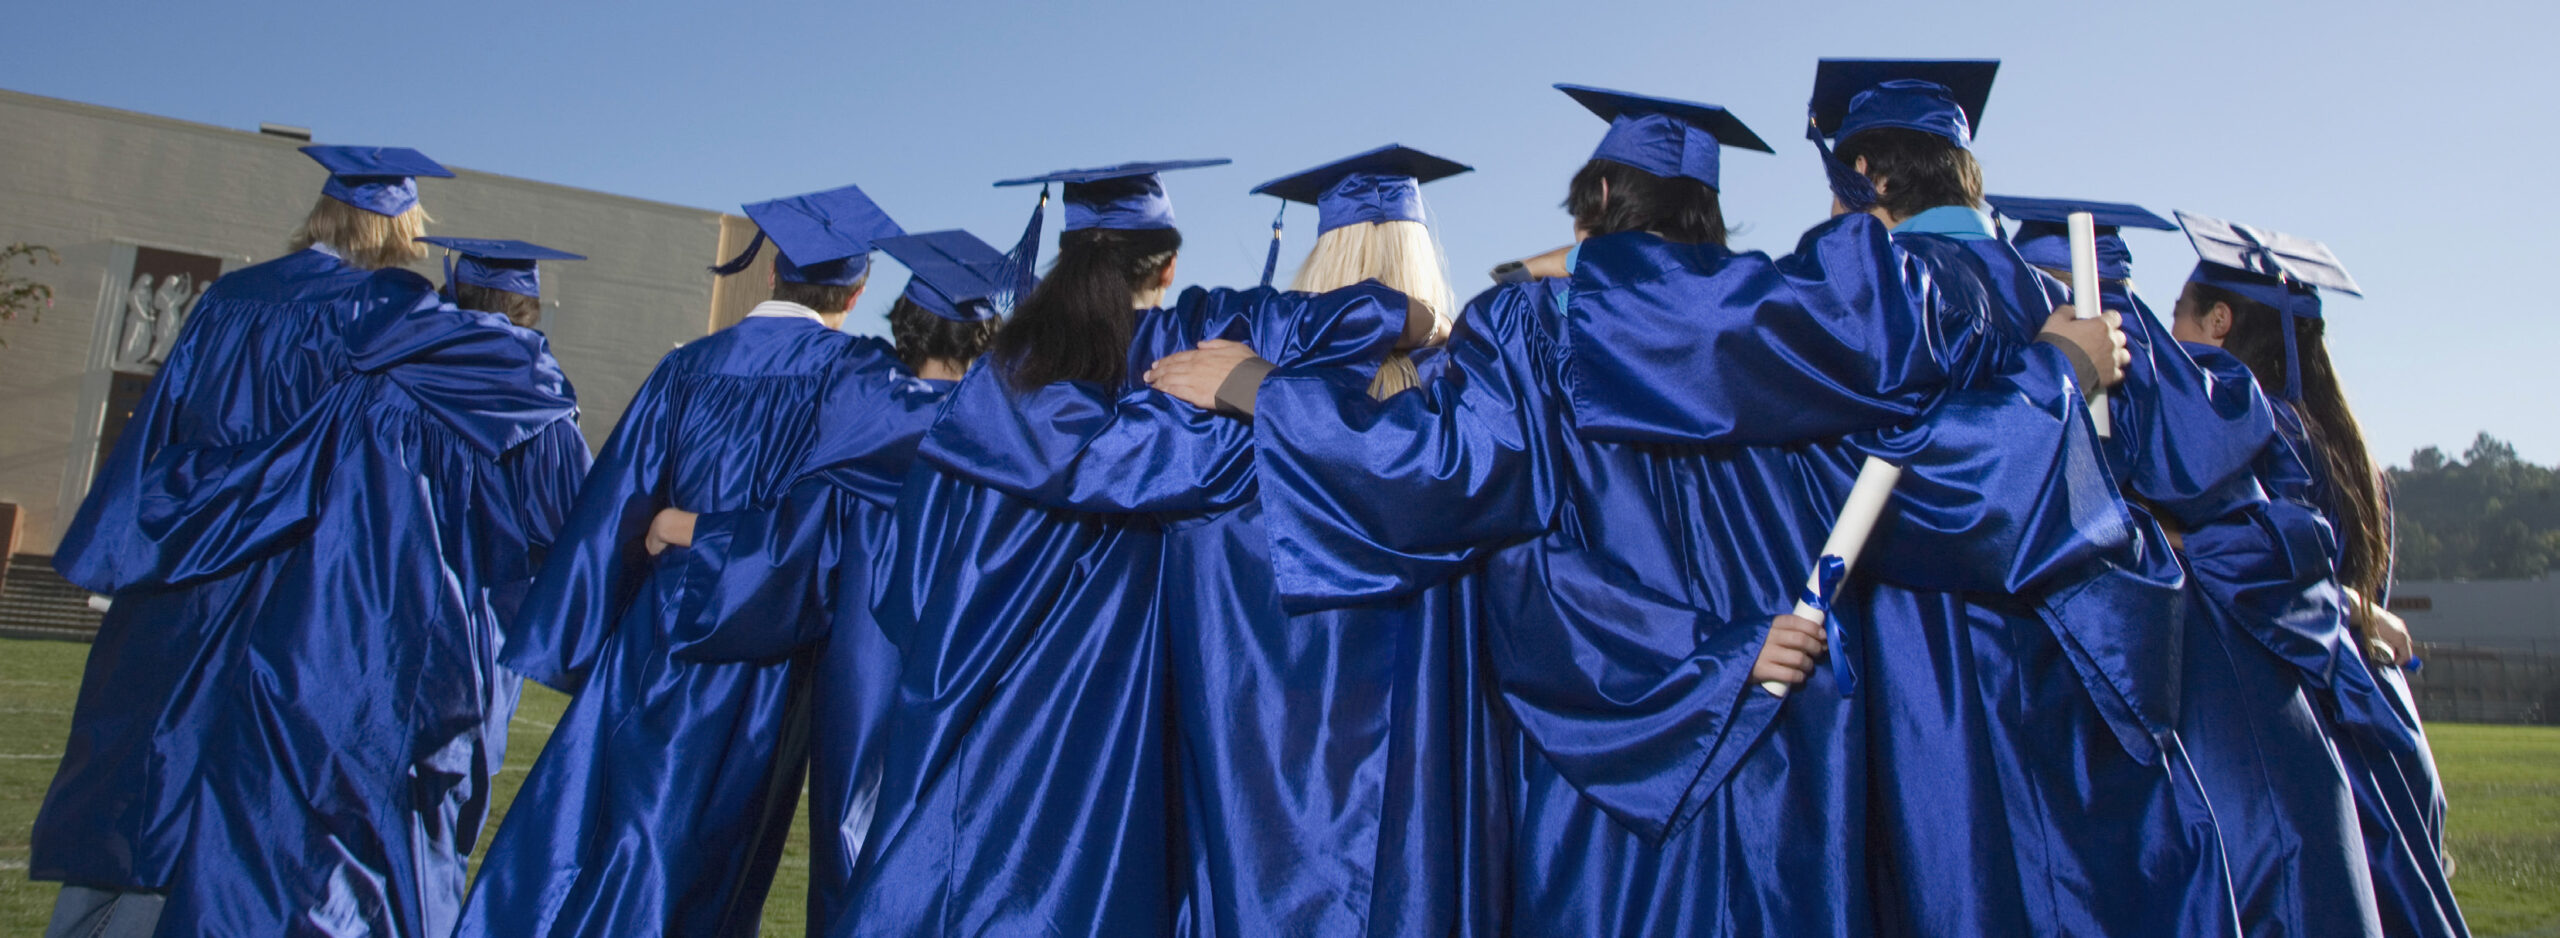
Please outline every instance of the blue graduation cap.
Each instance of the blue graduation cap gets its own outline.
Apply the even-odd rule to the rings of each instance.
[[[876,245],[909,269],[912,275],[902,297],[936,315],[956,322],[975,322],[995,318],[999,313],[996,300],[1014,289],[1013,259],[964,230],[944,230],[881,239]]]
[[[2022,223],[2011,243],[2023,258],[2035,266],[2068,270],[2071,264],[2067,219],[2071,213],[2090,212],[2096,225],[2099,276],[2107,280],[2122,280],[2130,277],[2130,253],[2119,232],[2126,227],[2176,231],[2177,225],[2138,205],[2080,200],[1991,195],[1985,197],[1995,213]]]
[[[1424,221],[1419,185],[1471,171],[1472,167],[1397,144],[1390,144],[1295,174],[1268,181],[1252,189],[1250,194],[1268,194],[1287,201],[1317,205],[1321,232],[1360,222]]]
[[[2201,260],[2189,280],[2224,289],[2284,313],[2283,333],[2286,345],[2286,400],[2299,401],[2301,394],[2298,357],[2294,332],[2294,319],[2322,317],[2321,290],[2326,289],[2362,297],[2362,291],[2326,245],[2307,239],[2179,211],[2175,213]]]
[[[1319,233],[1358,223],[1426,220],[1419,190],[1422,184],[1472,171],[1472,167],[1397,144],[1391,144],[1264,183],[1251,190],[1251,194],[1270,194],[1283,200],[1283,216],[1287,201],[1317,205],[1319,212]],[[1283,219],[1275,217],[1262,282],[1267,287],[1276,269]]]
[[[518,240],[426,236],[415,240],[449,249],[452,253],[447,258],[446,292],[449,298],[455,284],[477,286],[532,297],[540,297],[537,262],[544,260],[585,260],[584,256]]]
[[[1720,148],[1726,146],[1774,153],[1773,149],[1725,108],[1714,105],[1559,83],[1555,86],[1611,125],[1591,158],[1621,163],[1661,177],[1694,179],[1711,187],[1719,187]]]
[[[711,270],[720,275],[735,274],[751,264],[768,238],[776,245],[775,276],[778,281],[828,285],[848,285],[862,281],[869,271],[869,255],[878,240],[904,234],[903,230],[857,186],[851,186],[746,205],[742,210],[759,228],[757,236],[738,257]]]
[[[998,181],[997,187],[1062,183],[1066,212],[1065,232],[1096,228],[1120,230],[1150,230],[1174,228],[1173,213],[1158,174],[1167,171],[1223,165],[1232,161],[1223,158],[1127,163],[1108,167],[1059,171],[1043,175]]]
[[[398,216],[418,204],[415,177],[451,178],[455,174],[413,148],[312,145],[297,148],[331,173],[322,193],[354,207],[386,216]]]
[[[1849,209],[1863,210],[1875,204],[1872,182],[1834,157],[1826,139],[1845,140],[1863,131],[1891,126],[1933,133],[1960,147],[1968,147],[1979,123],[1999,64],[1998,60],[1922,60],[1822,59],[1818,65],[1815,86],[1810,100],[1807,136],[1822,154],[1833,191]]]

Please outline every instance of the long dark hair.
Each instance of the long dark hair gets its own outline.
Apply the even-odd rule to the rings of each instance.
[[[996,335],[991,350],[1009,369],[1008,382],[1018,391],[1060,381],[1081,380],[1115,386],[1123,380],[1136,317],[1131,304],[1141,288],[1172,262],[1181,245],[1180,232],[1170,228],[1146,230],[1084,229],[1061,234],[1059,251],[1049,271]]]
[[[2303,316],[2293,320],[2296,357],[2300,364],[2302,397],[2297,406],[2333,494],[2332,521],[2341,542],[2342,557],[2337,579],[2372,602],[2381,602],[2390,574],[2392,523],[2377,470],[2325,348],[2325,320]],[[2228,305],[2234,318],[2225,348],[2250,368],[2262,388],[2282,389],[2287,383],[2284,329],[2286,318],[2282,312],[2227,290],[2203,284],[2189,284],[2188,297],[2196,314],[2207,313],[2216,302]]]
[[[1695,179],[1662,177],[1613,160],[1589,160],[1572,180],[1564,206],[1589,237],[1634,230],[1647,231],[1673,242],[1724,245],[1729,235],[1716,190]]]

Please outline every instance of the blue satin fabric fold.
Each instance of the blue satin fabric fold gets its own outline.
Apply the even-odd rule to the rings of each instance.
[[[805,651],[812,671],[808,719],[811,882],[807,897],[810,934],[829,934],[844,928],[854,897],[853,868],[872,819],[879,785],[883,730],[900,671],[898,653],[870,616],[877,593],[889,579],[896,501],[920,443],[953,383],[915,379],[893,361],[873,360],[834,381],[819,406],[818,432],[791,491],[773,506],[701,515],[696,524],[684,604],[670,628],[672,655],[690,660],[767,660]]]
[[[2035,495],[2039,508],[2012,527],[2026,549],[2007,563],[1969,564],[1978,572],[2003,571],[2002,583],[1963,586],[1960,614],[1950,621],[1922,605],[1920,622],[1879,614],[1869,648],[1877,669],[1872,757],[1899,777],[1879,808],[1892,861],[1887,879],[1918,932],[2228,934],[2238,929],[2220,842],[2200,781],[2176,737],[2183,575],[2154,527],[2128,510],[2063,355],[2030,340],[2065,292],[1997,240],[1902,234],[1894,240],[1928,265],[1947,313],[1979,318],[2017,352],[1954,369],[1971,376],[1930,421],[1959,441],[1986,432],[2035,469],[1962,459],[1934,474],[1951,480],[1976,465],[1985,491]],[[1870,546],[1883,579],[1929,580],[1914,570],[1958,555],[1962,540],[1925,553],[1896,547],[1913,525],[1951,536],[1958,529],[1905,499],[1948,505],[1956,489],[1922,499],[1932,474],[1922,474],[1922,488],[1897,491],[1896,511]],[[2041,416],[2003,429],[1960,412],[1994,399],[2010,414],[2019,402]],[[1986,865],[2020,870],[2019,878],[1981,874]]]
[[[896,367],[887,342],[851,337],[799,318],[751,318],[669,353],[644,385],[603,449],[523,607],[504,654],[511,668],[577,694],[522,788],[518,803],[544,808],[512,812],[493,840],[457,931],[458,935],[735,933],[754,929],[796,803],[808,740],[813,675],[808,652],[748,661],[685,660],[673,654],[679,615],[701,583],[686,548],[646,555],[642,535],[659,508],[676,507],[708,514],[773,504],[783,497],[816,444],[821,401],[849,372]]]
[[[232,683],[196,743],[201,762],[187,792],[188,838],[169,882],[162,934],[354,933],[419,936],[448,934],[462,895],[464,858],[481,824],[515,698],[513,679],[498,667],[498,593],[532,574],[528,562],[547,543],[588,456],[572,420],[576,405],[540,337],[494,316],[437,306],[430,296],[409,307],[380,307],[349,321],[343,335],[354,371],[328,387],[299,422],[268,439],[217,447],[166,447],[153,459],[129,543],[158,546],[167,563],[143,576],[144,585],[275,558],[282,568],[247,621],[240,666],[256,679]],[[452,392],[440,409],[409,389],[422,385]],[[475,385],[492,407],[467,408]],[[516,441],[500,451],[482,447],[491,438]]]
[[[1841,216],[1804,234],[1795,253],[1775,261],[1757,252],[1738,254],[1717,246],[1673,244],[1643,233],[1590,238],[1581,244],[1572,280],[1574,298],[1561,335],[1573,420],[1582,431],[1612,440],[1780,445],[1900,423],[1922,413],[1951,378],[1945,362],[1966,359],[1982,328],[1978,323],[1923,316],[1934,290],[1926,268],[1890,247],[1882,222],[1861,213]]]
[[[144,492],[158,482],[149,464],[167,447],[219,446],[256,440],[284,430],[350,368],[340,332],[346,322],[377,309],[412,307],[433,287],[407,271],[366,272],[313,249],[225,274],[198,300],[184,331],[96,477],[56,551],[54,564],[70,581],[117,598],[92,643],[62,762],[35,822],[29,875],[102,888],[165,888],[188,822],[182,805],[201,759],[200,739],[228,702],[247,625],[283,564],[273,557],[173,585],[133,586],[156,572],[164,547],[132,537]]]
[[[907,662],[878,822],[864,851],[858,933],[1402,934],[1443,932],[1469,913],[1460,866],[1486,854],[1463,813],[1491,810],[1451,762],[1465,740],[1485,738],[1481,712],[1451,709],[1466,689],[1465,656],[1444,601],[1426,598],[1311,616],[1286,616],[1272,594],[1250,474],[1249,429],[1134,386],[1122,393],[1070,383],[1015,393],[1002,385],[1001,363],[981,363],[923,445],[927,462],[901,506],[899,576],[879,612]],[[1131,351],[1132,376],[1158,357],[1215,336],[1245,341],[1279,362],[1374,368],[1404,329],[1403,298],[1370,285],[1322,295],[1197,289],[1141,319]],[[1011,756],[1028,748],[1076,753],[1069,761]]]
[[[2333,581],[2315,585],[2308,610],[2298,607],[2282,619],[2285,628],[2266,636],[2284,643],[2277,653],[2297,665],[2320,664],[2330,681],[2322,714],[2344,768],[2355,803],[2383,932],[2391,935],[2458,936],[2470,933],[2449,884],[2443,848],[2445,795],[2419,715],[2399,667],[2369,664],[2356,650],[2361,646],[2345,619],[2343,595]],[[2269,400],[2278,433],[2294,458],[2266,476],[2272,498],[2316,517],[2318,530],[2330,533],[2336,495],[2298,412],[2281,398]],[[2301,533],[2311,524],[2299,519],[2280,522],[2288,556],[2297,557],[2317,543],[2332,577],[2344,550],[2334,535],[2314,539]],[[2235,359],[2224,367],[2244,374]]]
[[[1610,441],[1594,428],[1638,420],[1731,422],[1734,414],[1582,404],[1644,374],[1635,358],[1618,359],[1612,378],[1562,353],[1565,330],[1608,328],[1611,290],[1585,290],[1578,279],[1569,313],[1553,281],[1496,288],[1471,303],[1449,348],[1422,368],[1423,386],[1377,403],[1338,373],[1284,368],[1265,381],[1257,403],[1257,467],[1283,601],[1311,609],[1396,596],[1448,578],[1481,642],[1514,729],[1500,740],[1510,766],[1498,779],[1518,829],[1508,831],[1503,926],[1522,934],[1718,933],[1866,934],[1872,926],[1866,875],[1864,717],[1823,672],[1787,703],[1749,688],[1748,673],[1772,617],[1790,608],[1835,507],[1807,489],[1853,476],[1855,453],[1839,447],[1686,445],[1652,442],[1680,431],[1644,425],[1645,440]],[[1687,336],[1786,320],[1717,304],[1722,276],[1676,258],[1642,279],[1664,310],[1685,309]],[[1628,254],[1691,252],[1626,236]],[[1772,266],[1768,259],[1736,254],[1724,264]],[[1721,375],[1722,388],[1747,392],[1748,381]]]

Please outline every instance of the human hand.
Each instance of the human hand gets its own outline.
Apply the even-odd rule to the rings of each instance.
[[[1214,410],[1217,405],[1217,393],[1234,369],[1244,362],[1259,357],[1252,348],[1243,343],[1220,339],[1202,341],[1195,350],[1174,353],[1156,361],[1141,378],[1158,390],[1205,410]]]
[[[1808,619],[1788,614],[1775,617],[1768,636],[1752,668],[1750,678],[1755,683],[1779,682],[1791,685],[1803,683],[1809,676],[1816,660],[1827,651],[1822,626]]]
[[[2099,372],[2099,387],[2111,387],[2121,382],[2132,359],[2119,312],[2108,310],[2093,319],[2078,319],[2075,306],[2059,306],[2043,326],[2042,331],[2058,336],[2072,343]]]
[[[655,557],[671,546],[690,547],[698,514],[673,507],[661,510],[651,521],[644,544],[647,553]]]

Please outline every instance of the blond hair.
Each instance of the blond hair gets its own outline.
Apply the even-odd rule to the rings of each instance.
[[[1444,258],[1429,228],[1420,221],[1397,220],[1349,224],[1321,233],[1291,283],[1291,290],[1311,292],[1329,291],[1373,279],[1429,306],[1432,315],[1427,319],[1409,319],[1406,332],[1395,353],[1381,367],[1369,391],[1381,399],[1416,384],[1415,368],[1403,350],[1441,342],[1456,311]]]
[[[316,244],[327,244],[350,266],[368,270],[402,266],[427,259],[429,247],[415,241],[433,220],[421,206],[413,206],[397,216],[386,216],[322,195],[302,223],[289,238],[288,251],[302,251]]]

